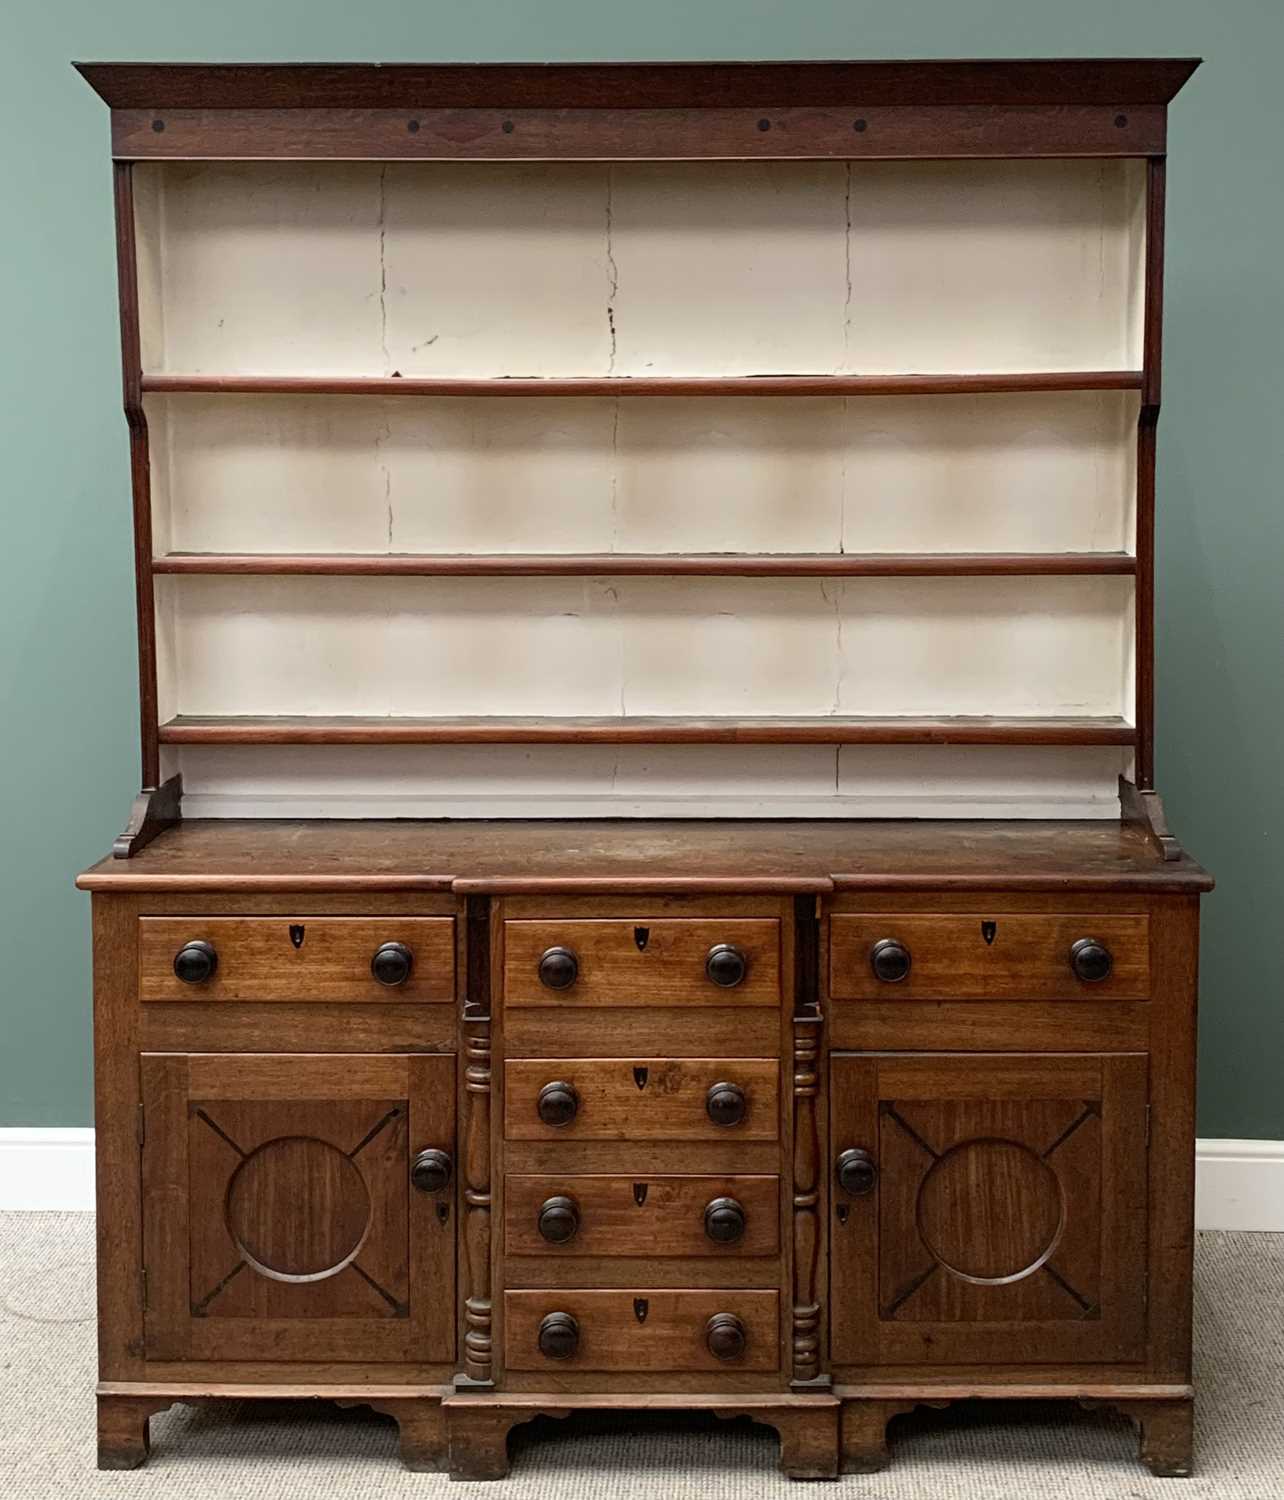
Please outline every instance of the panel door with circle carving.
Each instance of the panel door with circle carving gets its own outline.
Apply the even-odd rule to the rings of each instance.
[[[454,1057],[445,1056],[317,1056],[148,1054],[142,1060],[145,1137],[143,1155],[145,1265],[147,1270],[146,1351],[148,1359],[445,1362],[454,1354]]]
[[[1147,1059],[1125,1056],[835,1055],[831,1061],[835,1183],[832,1198],[833,1352],[837,1365],[1122,1362],[1144,1355]]]

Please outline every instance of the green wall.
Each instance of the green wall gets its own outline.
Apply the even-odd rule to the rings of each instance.
[[[1284,217],[1279,154],[1284,118],[1277,72],[1284,45],[1284,5],[1274,0],[788,0],[470,0],[202,0],[53,0],[25,7],[12,0],[0,18],[0,204],[3,212],[0,495],[0,982],[0,1125],[76,1125],[90,1122],[88,899],[72,889],[74,872],[106,851],[138,782],[126,432],[120,413],[106,111],[68,66],[70,59],[263,60],[442,60],[1105,55],[1202,55],[1207,62],[1175,104],[1171,132],[1165,408],[1161,428],[1158,629],[1159,778],[1175,829],[1220,881],[1205,907],[1200,1134],[1284,1139],[1284,944],[1284,862],[1269,853],[1284,826],[1284,781],[1276,764],[1284,722],[1279,375]]]

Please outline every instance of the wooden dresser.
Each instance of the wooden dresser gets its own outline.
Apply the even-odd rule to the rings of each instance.
[[[101,1467],[141,1464],[151,1415],[177,1402],[313,1395],[394,1415],[408,1467],[498,1479],[514,1423],[592,1408],[702,1408],[775,1426],[787,1475],[818,1478],[883,1466],[892,1416],[969,1397],[1062,1397],[1128,1412],[1154,1473],[1190,1473],[1195,1010],[1199,896],[1212,882],[1168,832],[1154,784],[1153,607],[1166,107],[1195,64],[1147,61],[388,67],[82,65],[111,110],[138,584],[142,789],[114,852],[78,880],[93,896],[98,1177]]]

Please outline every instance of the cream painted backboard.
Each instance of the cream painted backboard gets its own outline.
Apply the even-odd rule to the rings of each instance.
[[[135,168],[144,368],[178,374],[477,376],[855,374],[1123,369],[1140,367],[1144,168],[1133,161],[481,164],[167,163]],[[1132,552],[1136,394],[1070,392],[985,396],[587,398],[149,395],[156,550],[249,553]],[[586,578],[169,577],[157,580],[161,715],[1133,715],[1133,583],[1130,577],[756,579],[618,577]],[[623,814],[1117,816],[1116,779],[1129,761],[1119,750],[807,746],[168,748],[192,815]]]

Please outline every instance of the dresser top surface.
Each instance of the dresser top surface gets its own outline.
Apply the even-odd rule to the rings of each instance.
[[[869,889],[1204,891],[1212,878],[1192,859],[1161,860],[1140,825],[1118,821],[542,820],[521,821],[192,820],[166,830],[133,859],[105,858],[78,878],[80,889],[114,891],[241,891],[410,890],[467,893],[534,891],[597,892],[818,892]]]

